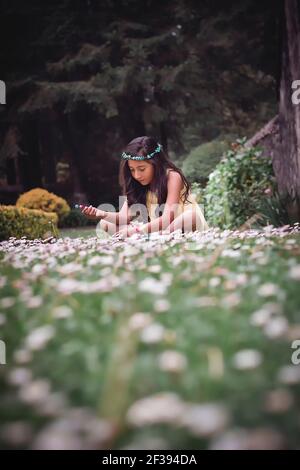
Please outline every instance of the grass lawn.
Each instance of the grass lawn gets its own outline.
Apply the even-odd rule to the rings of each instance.
[[[63,231],[58,242],[45,244],[36,241],[12,240],[0,243],[0,317],[2,348],[5,343],[6,363],[0,366],[0,441],[3,448],[187,449],[228,448],[299,448],[300,422],[300,366],[292,363],[292,354],[297,352],[292,346],[293,341],[300,339],[300,261],[299,232],[289,233],[283,230],[236,233],[210,230],[204,234],[157,236],[134,236],[124,241],[97,238],[93,228]]]
[[[59,232],[59,237],[64,238],[68,237],[73,238],[83,237],[84,238],[95,237],[96,235],[96,227],[91,226],[87,226],[89,227],[60,229]],[[101,230],[101,236],[103,231],[103,238],[107,238],[107,236],[104,231]]]

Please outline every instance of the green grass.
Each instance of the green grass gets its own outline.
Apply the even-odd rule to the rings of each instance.
[[[220,250],[219,236],[206,241],[187,239],[171,240],[162,242],[130,239],[125,243],[85,238],[68,241],[64,237],[73,237],[68,230],[58,243],[17,247],[10,251],[3,247],[0,283],[1,338],[6,344],[6,364],[0,367],[1,405],[0,439],[4,448],[33,447],[49,447],[52,438],[64,430],[60,445],[68,447],[108,448],[136,448],[140,447],[184,449],[222,447],[220,439],[231,434],[235,446],[278,448],[299,448],[300,380],[293,365],[294,380],[280,380],[281,367],[291,366],[291,344],[300,322],[299,299],[299,283],[291,273],[300,262],[299,235],[237,239],[232,239]],[[275,310],[273,317],[282,322],[276,336],[269,322],[269,330],[253,324],[252,314],[262,308]],[[234,365],[237,352],[251,349],[260,360],[251,368],[239,369]],[[179,364],[175,363],[173,371],[163,366],[161,354],[170,350],[179,353]],[[36,329],[46,326],[50,335],[48,341],[39,333],[40,344],[27,337]],[[141,408],[150,412],[147,418],[132,406],[148,396],[151,400]],[[137,322],[161,326],[152,330],[153,342],[146,342],[151,332]],[[62,306],[69,307],[65,318],[57,318],[55,309]],[[165,392],[163,406],[155,405],[155,395]],[[49,391],[37,383],[35,390],[28,385],[37,380],[46,381]],[[16,421],[23,430],[20,439],[14,428]],[[97,438],[91,435],[91,429],[98,424]],[[76,235],[85,237],[90,231],[79,230]],[[75,417],[77,407],[82,408],[80,418]],[[59,397],[65,402],[59,407]]]
[[[68,237],[72,238],[76,238],[80,237],[87,238],[96,236],[96,228],[92,227],[84,227],[80,228],[76,228],[60,229],[59,232],[59,237],[64,238]],[[106,236],[104,232],[103,233],[103,238],[107,237]]]

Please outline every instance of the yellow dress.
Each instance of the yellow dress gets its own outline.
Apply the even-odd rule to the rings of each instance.
[[[197,230],[201,231],[208,230],[208,225],[205,219],[202,211],[198,203],[194,194],[189,192],[187,200],[184,204],[182,200],[182,197],[185,191],[185,188],[183,188],[180,194],[180,198],[175,216],[177,217],[184,212],[194,209],[198,215],[197,219]],[[146,197],[146,204],[148,212],[151,221],[159,216],[154,212],[158,206],[158,202],[156,194],[148,190]],[[170,169],[167,169],[168,173],[169,173]]]

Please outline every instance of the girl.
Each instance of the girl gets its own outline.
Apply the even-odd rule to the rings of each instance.
[[[142,233],[148,233],[158,231],[162,233],[169,233],[181,228],[182,232],[197,230],[201,231],[209,229],[202,212],[194,196],[190,191],[190,185],[180,169],[175,166],[169,159],[159,143],[152,137],[143,136],[133,139],[127,146],[121,156],[119,179],[123,194],[126,196],[124,204],[119,212],[109,212],[100,210],[90,206],[80,206],[83,213],[89,218],[100,219],[100,227],[107,232],[115,236],[127,237],[137,232]],[[138,214],[140,219],[132,221]]]

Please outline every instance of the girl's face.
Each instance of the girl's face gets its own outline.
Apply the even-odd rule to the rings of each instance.
[[[153,178],[154,174],[154,166],[150,163],[142,160],[140,161],[132,160],[128,160],[128,166],[132,176],[135,180],[137,180],[142,186],[150,184]]]

